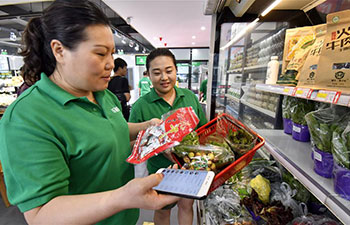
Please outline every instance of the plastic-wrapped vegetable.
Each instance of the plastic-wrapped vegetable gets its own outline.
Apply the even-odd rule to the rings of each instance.
[[[258,195],[260,200],[265,204],[266,204],[269,202],[270,190],[270,181],[260,175],[257,175],[255,178],[250,181],[250,186],[255,190]]]
[[[284,182],[288,183],[292,190],[295,190],[296,194],[292,197],[296,200],[300,202],[308,202],[309,198],[310,200],[310,193],[298,180],[294,179],[294,177],[288,171],[284,169],[282,173],[282,178]]]
[[[184,162],[185,162],[183,166],[188,169],[201,170],[210,170],[215,172],[223,167],[228,164],[234,161],[235,159],[233,152],[223,147],[212,145],[197,145],[193,146],[179,146],[180,148],[175,147],[173,153],[182,158]]]
[[[331,153],[332,145],[332,135],[334,130],[338,127],[338,123],[343,121],[345,115],[349,111],[347,107],[335,106],[328,108],[322,109],[315,111],[309,113],[305,116],[311,136],[312,142],[318,149],[322,151]]]
[[[292,197],[296,194],[296,190],[292,190],[290,186],[287,183],[283,182],[281,183],[278,182],[271,184],[271,194],[270,201],[281,201],[282,204],[286,207],[292,208],[292,212],[294,217],[301,216],[302,214],[299,207],[297,202]]]
[[[334,129],[332,142],[333,144],[333,155],[334,159],[337,164],[337,165],[341,166],[350,170],[350,126],[349,115],[347,115],[346,119],[345,119]]]
[[[294,103],[296,100],[296,98],[289,96],[285,96],[283,97],[282,106],[282,117],[287,119],[291,119],[291,105],[294,105],[293,101]]]
[[[226,138],[227,143],[228,143],[232,150],[240,155],[243,155],[255,146],[256,138],[252,135],[243,129],[239,129],[235,131],[231,130],[230,129]]]
[[[303,99],[297,99],[291,106],[291,111],[292,115],[291,117],[293,122],[300,125],[307,125],[305,118],[305,115],[310,112],[315,110],[315,106],[313,101],[311,101]]]

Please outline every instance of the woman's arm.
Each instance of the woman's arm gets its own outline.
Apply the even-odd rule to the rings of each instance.
[[[154,174],[144,178],[137,178],[132,180],[121,188],[109,191],[91,194],[79,195],[71,195],[59,196],[53,199],[44,205],[30,210],[24,213],[25,218],[29,225],[34,224],[77,224],[81,225],[86,224],[94,224],[123,210],[133,208],[140,208],[154,210],[159,209],[178,200],[180,198],[173,196],[159,194],[151,188],[158,185],[162,179],[163,174]]]
[[[131,123],[129,122],[128,124],[130,137],[130,141],[131,141],[135,140],[139,131],[147,129],[148,127],[158,125],[161,121],[160,119],[154,118],[152,119],[144,122],[138,123]]]

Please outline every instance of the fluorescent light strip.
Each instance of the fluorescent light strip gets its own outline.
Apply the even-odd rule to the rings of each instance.
[[[263,11],[261,15],[263,17],[268,14],[271,10],[277,6],[282,0],[275,0],[272,4]]]
[[[219,49],[224,50],[235,43],[243,37],[246,33],[247,32],[252,28],[256,25],[255,24],[259,21],[259,18],[257,18],[253,21],[247,26],[239,33],[229,42],[224,46]]]

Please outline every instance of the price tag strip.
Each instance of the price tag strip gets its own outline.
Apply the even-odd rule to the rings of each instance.
[[[315,98],[313,100],[324,102],[335,104],[337,103],[341,94],[342,93],[337,91],[333,91],[319,90]]]
[[[293,96],[294,93],[296,88],[294,87],[285,87],[282,92],[281,94],[292,96]]]
[[[293,96],[303,98],[309,99],[310,98],[313,91],[312,89],[308,88],[296,88],[296,89]]]

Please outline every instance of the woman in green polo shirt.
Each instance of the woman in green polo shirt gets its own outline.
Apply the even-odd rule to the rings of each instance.
[[[178,197],[157,194],[152,188],[161,181],[162,175],[153,175],[143,178],[134,179],[133,166],[127,163],[126,159],[130,154],[130,139],[134,139],[138,131],[156,123],[157,119],[138,124],[127,123],[123,117],[120,103],[110,91],[106,90],[114,64],[112,55],[115,50],[114,40],[108,19],[98,7],[91,2],[83,0],[56,0],[44,11],[43,15],[29,21],[24,34],[25,46],[21,53],[24,57],[23,75],[25,80],[35,84],[28,89],[12,104],[8,107],[0,122],[0,158],[4,173],[8,197],[11,203],[17,206],[22,211],[28,224],[96,224],[121,225],[136,224],[139,212],[137,208],[152,209],[159,209],[178,200]]]
[[[140,98],[134,103],[129,120],[131,122],[143,122],[153,118],[161,118],[162,115],[172,110],[184,107],[192,106],[200,120],[197,128],[207,123],[204,113],[197,98],[193,92],[187,89],[178,88],[175,86],[176,80],[176,71],[177,73],[175,56],[166,48],[159,48],[154,50],[147,56],[146,63],[147,70],[153,85],[152,91]],[[181,199],[178,203],[178,218],[179,224],[192,224],[193,218],[193,200],[189,199]],[[173,163],[166,154],[161,154],[148,160],[147,168],[150,173],[155,173],[160,168],[165,168]],[[154,216],[154,221],[156,225],[159,224],[163,225],[170,224],[170,215],[171,211],[169,209],[165,210],[156,210]]]

